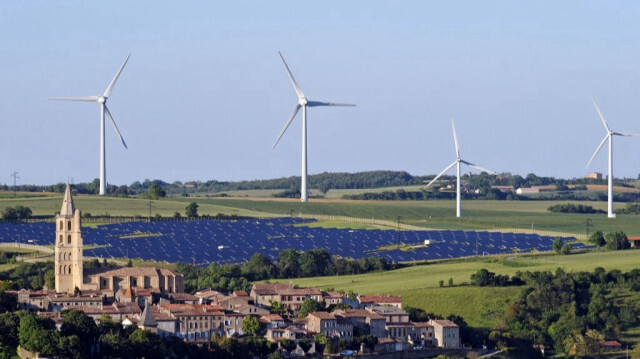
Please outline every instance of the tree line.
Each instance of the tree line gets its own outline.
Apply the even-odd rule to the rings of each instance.
[[[262,253],[255,253],[246,263],[232,264],[220,264],[212,263],[205,267],[200,267],[184,263],[178,263],[175,270],[184,275],[185,291],[190,292],[209,287],[220,291],[250,290],[252,282],[264,280],[333,275],[340,275],[357,274],[398,268],[398,264],[392,263],[383,258],[371,257],[355,259],[332,256],[326,249],[313,249],[305,251],[289,248],[281,251],[274,262]]]

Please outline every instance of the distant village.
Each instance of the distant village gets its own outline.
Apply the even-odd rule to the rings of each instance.
[[[462,349],[459,326],[448,320],[432,319],[426,322],[412,322],[407,312],[402,310],[402,297],[387,295],[349,295],[340,292],[319,290],[315,288],[300,288],[284,283],[254,283],[250,293],[241,290],[226,294],[209,288],[192,294],[184,293],[183,276],[170,270],[152,267],[127,267],[115,269],[83,268],[81,221],[80,211],[75,209],[69,187],[67,187],[60,213],[56,218],[55,251],[55,288],[35,291],[25,289],[5,292],[15,296],[21,309],[35,311],[41,316],[52,319],[60,330],[66,310],[79,310],[97,322],[107,317],[125,327],[134,326],[158,334],[161,338],[176,337],[193,344],[206,344],[213,336],[236,337],[245,336],[244,321],[253,318],[258,320],[261,329],[255,334],[277,343],[287,339],[296,343],[296,348],[289,352],[295,355],[316,354],[314,335],[323,333],[326,337],[351,339],[356,335],[371,335],[378,338],[372,347],[362,345],[358,352],[399,352],[425,348]],[[299,315],[304,303],[311,300],[325,304],[324,310],[335,309],[331,312],[316,309],[303,317]],[[301,339],[311,340],[311,348],[303,348],[298,345]]]

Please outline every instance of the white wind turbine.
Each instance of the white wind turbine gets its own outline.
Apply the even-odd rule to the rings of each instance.
[[[306,118],[307,107],[328,106],[355,106],[355,104],[348,104],[327,102],[309,101],[296,82],[281,53],[278,52],[296,93],[298,97],[298,101],[288,121],[282,130],[274,144],[272,150],[274,149],[302,106],[302,162],[301,185],[301,202],[308,202],[307,176],[307,116]]]
[[[461,217],[461,172],[460,168],[462,163],[474,168],[493,174],[498,174],[493,171],[483,168],[467,161],[461,159],[459,149],[458,141],[456,132],[453,120],[452,121],[452,127],[455,146],[457,159],[448,166],[432,180],[428,183],[426,187],[428,187],[432,184],[448,171],[455,166],[457,166],[456,173],[457,171],[456,198],[456,217]]]
[[[628,137],[633,136],[640,136],[640,134],[634,133],[615,132],[610,129],[607,123],[594,98],[592,96],[592,101],[605,128],[607,133],[599,145],[591,158],[585,167],[588,167],[604,144],[608,140],[609,153],[608,162],[608,218],[614,218],[616,217],[613,211],[613,147],[612,142],[613,136],[624,136]]]
[[[111,114],[106,106],[106,103],[117,80],[130,57],[130,53],[121,66],[113,79],[106,89],[102,96],[70,97],[62,97],[48,98],[51,100],[78,101],[96,102],[100,104],[101,112],[101,120],[100,165],[100,186],[99,195],[106,195],[106,171],[105,148],[105,113],[109,118],[116,132],[125,148],[128,148]]]

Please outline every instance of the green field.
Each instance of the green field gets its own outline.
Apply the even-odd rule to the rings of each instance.
[[[627,251],[600,251],[563,256],[559,255],[537,255],[505,256],[454,261],[410,267],[392,271],[348,276],[339,276],[295,279],[287,280],[302,287],[312,286],[323,289],[329,288],[366,294],[398,294],[403,296],[403,304],[424,309],[425,311],[443,315],[456,314],[463,316],[471,326],[490,328],[498,324],[508,306],[517,296],[520,289],[516,287],[507,287],[503,288],[485,287],[457,286],[469,282],[470,275],[483,268],[499,274],[513,275],[517,271],[554,271],[559,267],[569,271],[591,271],[598,266],[608,270],[618,269],[624,272],[638,267],[640,259],[640,249]],[[454,287],[448,287],[449,278],[453,278]],[[441,288],[439,284],[440,279],[444,281],[445,287]]]
[[[288,216],[294,214],[341,216],[392,221],[396,222],[399,216],[402,223],[426,228],[479,230],[494,229],[531,229],[561,232],[571,234],[585,234],[585,221],[590,218],[594,226],[591,231],[598,229],[606,233],[621,230],[630,235],[640,235],[639,215],[620,215],[615,219],[608,219],[604,214],[565,214],[551,213],[546,210],[550,205],[569,202],[561,201],[496,201],[474,200],[463,201],[463,217],[459,219],[455,218],[455,202],[451,200],[407,201],[370,201],[314,200],[305,204],[294,200],[229,198],[175,198],[153,201],[152,215],[172,216],[176,211],[184,215],[185,207],[189,202],[197,202],[200,206],[199,213],[213,215],[220,214],[262,217],[277,216]],[[76,207],[94,216],[147,216],[149,201],[144,199],[105,197],[81,195],[74,198]],[[0,198],[0,209],[18,204],[30,207],[35,215],[52,215],[59,210],[62,196],[51,196],[24,198]],[[605,202],[581,202],[576,201],[568,203],[584,204],[603,210],[607,207]],[[365,228],[361,226],[344,224],[343,220],[337,219],[328,226]],[[616,208],[624,208],[624,203],[615,203]]]

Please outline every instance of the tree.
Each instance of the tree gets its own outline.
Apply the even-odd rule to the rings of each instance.
[[[329,343],[329,338],[324,334],[319,333],[314,335],[313,340],[315,344],[315,349],[316,353],[323,353],[324,351],[325,346]]]
[[[185,210],[186,212],[185,213],[187,218],[194,218],[198,217],[198,204],[194,202],[193,202],[186,206]]]
[[[283,315],[286,314],[287,310],[282,304],[281,302],[277,301],[270,301],[270,305],[271,305],[270,309],[270,313],[275,314]]]
[[[14,221],[19,220],[26,219],[30,218],[32,214],[32,210],[28,207],[27,207],[21,205],[17,205],[13,207],[7,207],[2,213],[2,217],[4,221]]]
[[[243,332],[253,334],[251,335],[255,335],[258,333],[262,330],[263,325],[258,318],[253,316],[248,315],[246,316],[245,316],[243,321],[242,328]]]
[[[281,277],[286,278],[299,277],[300,275],[299,254],[297,250],[293,248],[289,248],[281,251],[278,256],[277,263]]]
[[[561,237],[556,237],[554,240],[553,244],[553,248],[556,253],[560,253],[561,250],[564,244],[564,242]]]
[[[91,353],[91,347],[98,335],[97,326],[92,318],[80,311],[72,310],[67,312],[63,319],[63,323],[61,327],[60,332],[63,337],[77,336],[78,340],[76,344],[81,357],[88,357]]]
[[[165,347],[163,340],[158,335],[146,330],[136,328],[129,336],[129,340],[137,356],[143,356],[147,358],[159,358],[164,357]]]
[[[173,218],[176,219],[180,219],[181,217],[181,216],[180,212],[176,211],[175,213],[174,211]]]
[[[307,316],[309,314],[315,312],[321,311],[325,311],[325,303],[324,301],[320,302],[314,299],[310,298],[304,301],[301,305],[298,313],[298,317],[303,318]]]
[[[3,314],[0,314],[0,358],[4,359],[12,358],[15,356],[17,348],[19,344],[18,331],[20,323],[20,317],[14,313],[7,313]]]
[[[607,249],[622,250],[630,248],[630,244],[627,237],[625,233],[621,231],[609,233],[605,236],[607,243]]]
[[[452,277],[450,277],[448,281],[448,285],[451,287],[454,285],[454,281]]]
[[[374,335],[368,334],[370,335],[365,335],[361,337],[360,336],[360,341],[371,351],[373,352],[376,344],[378,343],[378,339],[379,338]]]
[[[243,270],[249,278],[248,279],[257,281],[270,278],[271,274],[273,270],[273,265],[271,261],[268,257],[261,253],[256,253],[251,256],[249,261],[244,264]]]
[[[312,249],[305,252],[299,256],[300,276],[305,277],[320,276],[325,275],[329,266],[331,262],[331,254],[327,250],[323,249]]]
[[[297,345],[293,340],[287,339],[285,338],[280,341],[280,345],[287,353],[291,353],[292,351],[296,349]]]
[[[631,350],[631,354],[630,358],[633,359],[640,359],[640,343],[637,343],[633,348],[632,352]],[[640,178],[640,175],[639,176]]]
[[[46,318],[38,317],[30,313],[26,313],[20,318],[19,335],[18,334],[20,346],[32,352],[48,356],[56,356],[58,352],[58,346],[60,339],[59,333],[56,329],[53,320]]]
[[[470,278],[473,285],[480,286],[487,286],[493,284],[495,275],[495,273],[491,272],[484,268],[480,269],[476,272],[477,273],[472,274]]]
[[[591,234],[589,238],[589,241],[594,244],[600,247],[604,246],[606,244],[606,240],[604,236],[602,231],[598,230]]]
[[[161,187],[157,184],[153,183],[148,189],[147,197],[151,200],[157,200],[166,196],[166,191]]]
[[[311,341],[309,339],[305,338],[299,340],[298,344],[305,354],[305,356],[310,349],[311,349],[312,345]]]

